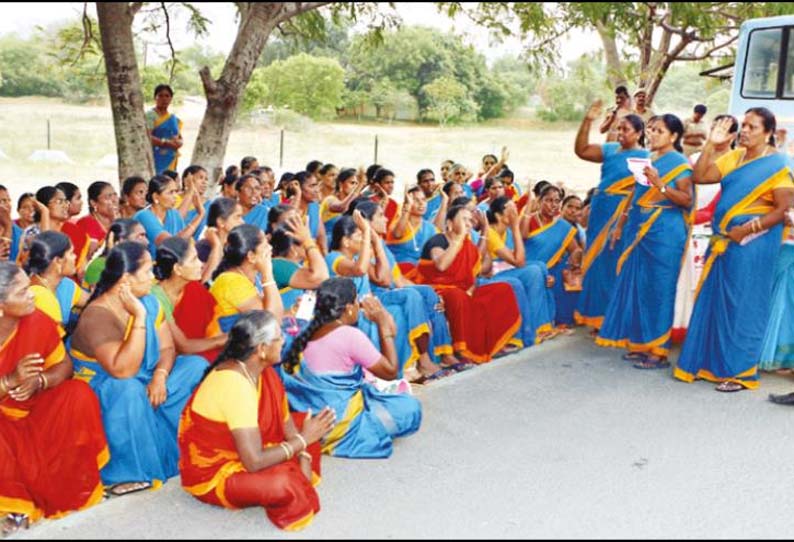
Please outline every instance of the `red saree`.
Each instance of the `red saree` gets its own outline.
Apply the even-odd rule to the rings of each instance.
[[[317,443],[310,445],[308,450],[312,457],[313,482],[308,481],[300,469],[297,458],[251,473],[246,471],[237,452],[232,433],[226,424],[210,420],[193,411],[193,394],[183,413],[179,426],[180,470],[183,488],[203,502],[232,509],[258,505],[264,507],[269,518],[279,528],[292,531],[300,530],[309,524],[320,508],[318,496],[311,482],[319,483],[321,445]],[[263,446],[277,446],[285,437],[284,423],[290,415],[283,385],[273,367],[267,367],[259,379],[260,400],[258,417]],[[296,426],[301,427],[304,416],[293,414]]]
[[[42,517],[60,517],[69,512],[86,508],[101,501],[104,489],[100,479],[99,469],[107,463],[109,456],[97,398],[88,385],[78,380],[68,380],[55,387],[39,392],[26,401],[18,402],[6,396],[0,403],[0,512],[27,514],[32,522]],[[21,358],[30,353],[41,353],[47,369],[63,360],[66,354],[55,323],[43,313],[37,310],[20,321],[16,330],[0,349],[0,376],[11,373]]]
[[[174,308],[173,317],[176,324],[188,339],[202,339],[207,337],[207,328],[213,318],[216,304],[216,300],[198,280],[187,284],[180,298]],[[217,348],[197,354],[211,362],[215,361],[222,348]]]
[[[471,296],[467,291],[475,286],[481,263],[478,248],[467,238],[452,265],[444,272],[438,271],[431,259],[420,259],[417,267],[416,282],[431,285],[444,300],[454,349],[473,361],[479,363],[490,361],[492,357],[504,347],[519,329],[521,322],[521,315],[512,289],[507,283],[494,283],[475,287]]]
[[[90,237],[83,229],[74,223],[68,222],[64,222],[61,232],[69,237],[72,243],[74,251],[76,255],[76,267],[79,271],[86,265],[88,257],[88,252],[90,248]]]

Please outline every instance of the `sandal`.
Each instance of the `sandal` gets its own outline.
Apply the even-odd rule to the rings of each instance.
[[[30,524],[29,518],[27,515],[18,513],[9,513],[2,521],[2,536],[4,537],[15,533],[21,529],[28,529]]]
[[[623,355],[622,355],[621,359],[628,361],[646,361],[648,358],[647,354],[640,352],[629,352]]]
[[[670,363],[666,359],[662,358],[645,358],[647,359],[638,360],[633,363],[633,367],[639,369],[662,369],[670,367]]]
[[[735,392],[740,391],[745,389],[745,387],[738,383],[730,381],[724,381],[715,387],[715,390],[721,392]]]
[[[430,375],[422,375],[417,379],[410,382],[413,385],[423,385],[429,382],[443,378],[455,372],[448,369],[441,369]]]
[[[105,493],[109,496],[118,497],[142,491],[152,488],[152,483],[147,481],[143,481],[141,482],[128,482],[115,484],[106,488]]]
[[[443,369],[447,369],[453,371],[457,373],[466,371],[474,368],[476,364],[469,362],[460,362],[447,366],[442,366]]]

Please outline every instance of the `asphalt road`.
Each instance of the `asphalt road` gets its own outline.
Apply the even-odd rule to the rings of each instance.
[[[312,525],[295,536],[275,529],[260,509],[229,511],[200,503],[184,492],[174,478],[160,490],[111,499],[93,508],[56,521],[42,521],[14,538],[513,538],[522,537],[623,538],[791,538],[794,533],[792,502],[794,470],[794,408],[769,404],[767,394],[794,390],[794,380],[776,376],[763,376],[761,390],[718,394],[708,382],[685,384],[673,380],[670,371],[639,371],[620,359],[620,351],[597,348],[581,329],[573,337],[563,337],[432,384],[417,393],[424,405],[424,421],[419,433],[398,442],[389,460],[350,460],[323,458],[323,483],[318,487],[322,509]]]

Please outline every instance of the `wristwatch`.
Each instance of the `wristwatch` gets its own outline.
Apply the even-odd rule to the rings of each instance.
[[[662,194],[666,193],[667,189],[667,187],[668,186],[664,185],[659,189]]]

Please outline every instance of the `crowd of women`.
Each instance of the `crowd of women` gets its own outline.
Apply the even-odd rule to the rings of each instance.
[[[8,260],[0,264],[0,505],[5,533],[43,517],[58,517],[111,497],[157,487],[179,473],[184,490],[205,503],[231,508],[262,506],[274,524],[289,531],[305,527],[319,510],[320,455],[380,459],[392,454],[393,440],[419,430],[423,410],[411,389],[570,332],[576,323],[592,326],[597,344],[628,349],[625,359],[644,369],[667,367],[678,280],[696,205],[693,185],[721,182],[721,195],[711,218],[714,233],[675,377],[687,381],[703,378],[720,382],[721,391],[756,387],[762,349],[772,353],[793,334],[773,311],[789,290],[775,284],[778,259],[786,210],[794,206],[792,173],[770,144],[776,121],[767,109],[752,109],[743,117],[736,150],[737,119],[719,118],[694,166],[680,153],[682,123],[675,115],[621,117],[616,143],[589,144],[590,124],[601,114],[598,102],[591,107],[574,143],[578,157],[603,164],[601,183],[584,199],[544,180],[522,190],[508,166],[509,152],[484,156],[477,176],[457,162],[443,161],[438,182],[433,169],[421,169],[401,200],[394,199],[395,174],[383,166],[345,168],[313,160],[301,172],[280,175],[247,156],[210,188],[206,170],[197,165],[151,178],[126,178],[119,196],[112,184],[99,181],[88,186],[89,214],[80,218],[82,199],[79,187],[65,182],[18,196],[18,219],[11,220],[11,196],[0,186],[0,251]]]

